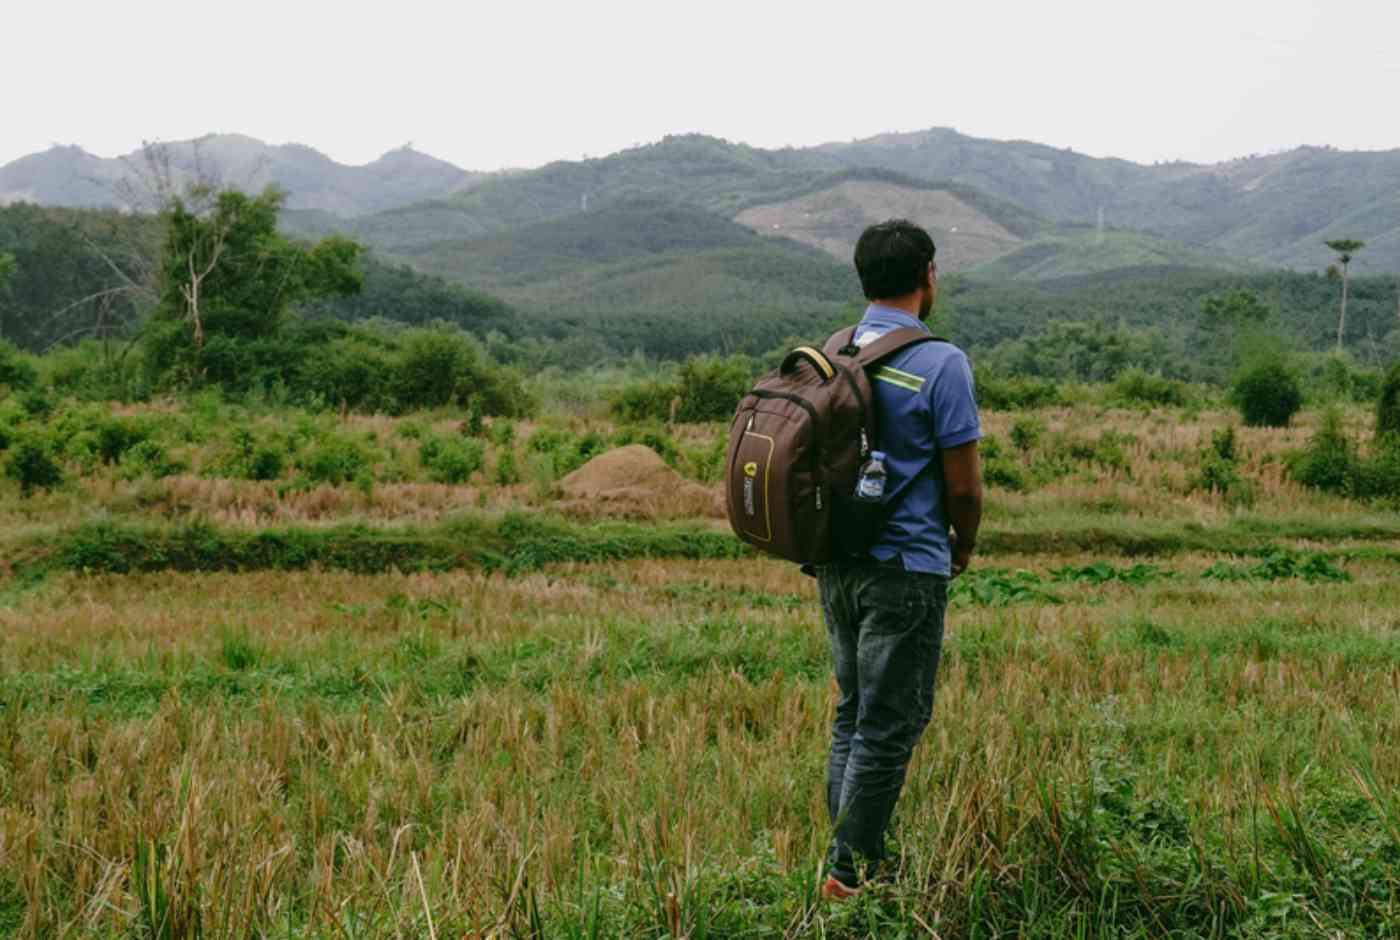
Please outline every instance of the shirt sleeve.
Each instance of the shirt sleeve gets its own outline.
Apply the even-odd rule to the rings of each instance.
[[[945,362],[942,368],[925,384],[924,393],[933,423],[936,440],[940,448],[949,449],[975,441],[981,438],[980,423],[976,402],[974,382],[970,364],[965,354],[957,349]]]

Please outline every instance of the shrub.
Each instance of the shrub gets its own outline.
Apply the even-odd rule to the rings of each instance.
[[[699,356],[688,359],[680,368],[679,383],[681,402],[676,417],[680,422],[699,422],[731,419],[739,401],[752,387],[756,371],[753,361],[748,356],[734,355],[729,357]]]
[[[34,387],[24,391],[18,398],[20,406],[27,415],[33,418],[42,420],[47,418],[53,413],[55,405],[53,400],[42,388]]]
[[[1014,422],[1010,430],[1010,438],[1013,445],[1020,451],[1024,453],[1028,452],[1034,448],[1041,438],[1045,430],[1045,423],[1037,418],[1029,417],[1021,417]]]
[[[610,414],[622,422],[665,421],[670,420],[672,404],[682,397],[679,383],[650,381],[630,384],[624,387],[609,403]]]
[[[38,382],[38,372],[16,347],[4,340],[0,340],[0,385],[17,391],[31,388]]]
[[[130,448],[148,439],[150,431],[132,421],[118,418],[109,418],[99,423],[96,429],[97,452],[104,464],[117,464]]]
[[[466,416],[460,428],[460,433],[467,437],[478,438],[483,435],[484,427],[484,420],[482,404],[479,396],[471,395],[467,404]]]
[[[976,395],[979,406],[995,410],[1027,410],[1060,404],[1062,398],[1059,386],[1051,380],[1028,378],[1004,378],[993,375],[983,375],[976,380]]]
[[[1400,363],[1396,363],[1386,373],[1379,390],[1376,414],[1376,431],[1378,436],[1400,434]]]
[[[1231,505],[1251,505],[1254,500],[1254,489],[1250,481],[1240,475],[1237,468],[1240,457],[1237,438],[1233,425],[1213,434],[1210,442],[1202,449],[1198,471],[1190,480],[1190,489],[1207,491],[1226,497]]]
[[[158,479],[182,472],[188,468],[185,463],[170,458],[166,451],[162,446],[151,440],[143,440],[130,448],[122,457],[121,464],[122,475],[129,480],[147,476]]]
[[[251,480],[262,481],[276,480],[282,476],[285,462],[282,452],[274,448],[266,446],[261,446],[254,451],[249,460],[247,470],[247,478]]]
[[[5,475],[19,483],[23,495],[28,498],[36,488],[53,489],[63,483],[63,471],[54,457],[51,443],[40,435],[31,434],[20,438],[10,449],[5,465]]]
[[[1113,398],[1130,403],[1169,406],[1183,406],[1187,399],[1186,388],[1183,383],[1157,375],[1150,374],[1140,368],[1134,367],[1121,372],[1111,387]]]
[[[994,435],[988,434],[979,443],[979,453],[981,458],[983,479],[985,484],[1015,491],[1023,490],[1026,486],[1025,476],[1021,468],[1014,459],[1006,455],[999,439]]]
[[[520,482],[521,475],[514,449],[508,449],[501,452],[497,458],[494,469],[493,479],[497,486],[511,486]]]
[[[434,435],[424,439],[419,452],[420,463],[429,471],[429,476],[432,481],[454,485],[464,483],[476,472],[482,468],[484,461],[484,445],[479,441],[458,437],[454,438]]]
[[[1355,446],[1346,433],[1340,412],[1333,407],[1324,413],[1320,426],[1302,450],[1290,459],[1289,475],[1303,485],[1326,491],[1341,493],[1349,490],[1356,475],[1358,460]]]
[[[1302,405],[1302,392],[1297,377],[1278,359],[1270,359],[1247,369],[1239,375],[1232,388],[1232,396],[1245,424],[1252,427],[1286,427]]]
[[[514,442],[516,434],[515,424],[509,420],[499,418],[492,420],[489,431],[489,436],[492,443],[498,446],[505,447],[510,446]]]
[[[316,444],[300,461],[301,469],[311,481],[339,485],[353,481],[362,470],[369,468],[371,461],[370,455],[361,443],[350,438],[338,435],[330,435]]]

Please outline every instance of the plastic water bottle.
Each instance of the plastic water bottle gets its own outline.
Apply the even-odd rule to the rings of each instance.
[[[875,450],[862,468],[856,486],[855,499],[860,502],[871,503],[881,503],[884,494],[887,475],[884,463],[886,454]]]

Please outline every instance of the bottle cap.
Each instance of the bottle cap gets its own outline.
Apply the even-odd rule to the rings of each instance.
[[[877,461],[882,462],[886,459],[886,453],[881,451],[871,451],[870,459]]]

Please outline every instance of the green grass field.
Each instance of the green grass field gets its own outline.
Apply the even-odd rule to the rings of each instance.
[[[788,565],[735,553],[719,521],[560,515],[552,479],[588,435],[617,433],[597,418],[555,422],[552,449],[530,443],[539,426],[485,438],[480,465],[458,483],[436,482],[420,451],[424,435],[456,436],[455,418],[365,419],[247,413],[210,404],[143,415],[169,466],[65,458],[66,483],[26,498],[7,480],[0,506],[0,936],[129,938],[608,937],[1382,937],[1400,935],[1400,524],[1392,512],[1299,488],[1282,469],[1317,421],[1309,411],[1292,431],[1239,431],[1238,483],[1227,494],[1195,485],[1203,447],[1230,419],[1223,411],[1067,409],[986,418],[1000,446],[982,558],[955,588],[933,722],[916,756],[894,828],[899,875],[850,906],[826,907],[815,898],[827,832],[821,782],[834,687],[813,584]],[[247,481],[232,470],[240,426],[287,451],[279,478]],[[713,427],[669,429],[676,467],[703,481]],[[362,445],[359,469],[336,482],[309,480],[328,441]],[[495,467],[507,449],[525,466],[544,452],[561,463],[498,483]]]

